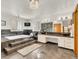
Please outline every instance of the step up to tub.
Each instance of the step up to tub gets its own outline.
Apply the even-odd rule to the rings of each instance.
[[[17,50],[22,48],[35,42],[36,42],[36,40],[32,40],[32,41],[27,42],[13,47],[6,47],[4,48],[4,52],[7,54],[9,54],[16,51]]]
[[[32,41],[34,39],[24,39],[22,40],[9,43],[9,46],[12,47],[16,46],[17,45],[22,44],[26,42]]]

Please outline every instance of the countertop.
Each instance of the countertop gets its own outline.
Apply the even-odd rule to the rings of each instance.
[[[48,35],[55,36],[64,37],[73,38],[75,37],[71,37],[70,34],[71,33],[65,33],[53,32],[47,32],[45,33],[40,33],[38,34]]]

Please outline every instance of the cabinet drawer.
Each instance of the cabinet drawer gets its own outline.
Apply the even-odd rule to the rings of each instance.
[[[65,43],[71,43],[71,40],[65,40]]]
[[[72,42],[71,41],[71,39],[67,39],[67,37],[64,41],[68,43]]]
[[[70,49],[71,49],[71,46],[70,45],[66,45],[63,47]]]
[[[71,41],[64,41],[64,44],[67,45],[71,45]]]
[[[64,47],[64,44],[62,43],[58,43],[59,48],[60,47]]]
[[[65,48],[74,49],[74,38],[65,38],[65,40],[64,44]]]
[[[44,35],[38,35],[38,41],[41,42],[46,43],[46,39]]]
[[[64,47],[67,48],[69,48],[69,50],[71,46],[71,42],[69,41],[65,41],[64,43]]]
[[[64,38],[59,38],[58,41],[58,46],[60,47],[64,47]]]
[[[74,49],[74,38],[72,38],[71,43],[71,49]]]

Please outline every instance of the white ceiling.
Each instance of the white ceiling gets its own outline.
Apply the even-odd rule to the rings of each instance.
[[[73,12],[74,8],[77,3],[77,0],[39,0],[39,8],[34,10],[29,8],[29,0],[2,0],[1,3],[1,9],[2,15],[3,17],[5,13],[7,15],[8,14],[12,14],[16,16],[26,17],[29,16],[37,18],[42,17],[49,16],[58,15],[56,14],[60,14],[63,13],[61,14],[65,13],[69,13]]]

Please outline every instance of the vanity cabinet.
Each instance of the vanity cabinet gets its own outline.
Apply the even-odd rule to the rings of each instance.
[[[38,35],[38,42],[40,42],[44,43],[49,42],[58,43],[58,37],[57,36],[45,35]]]
[[[58,46],[61,47],[67,48],[70,49],[74,49],[74,38],[62,37],[58,39]]]
[[[61,47],[69,49],[74,49],[74,38],[67,37],[55,36],[49,35],[45,35],[39,34],[38,37],[38,42],[47,43],[47,42],[58,43],[58,46]]]
[[[60,47],[64,47],[64,37],[60,37],[58,40],[58,46]]]
[[[38,42],[46,43],[47,42],[46,39],[46,35],[38,35]]]

